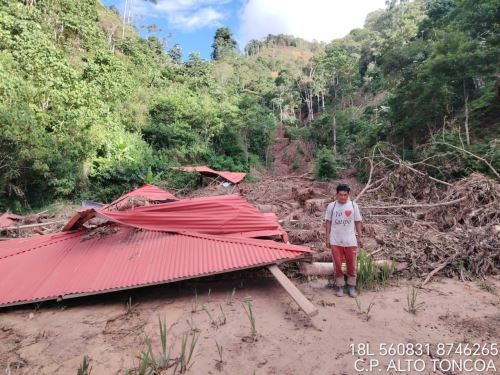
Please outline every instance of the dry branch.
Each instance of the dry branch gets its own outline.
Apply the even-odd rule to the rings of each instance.
[[[423,286],[428,283],[433,276],[444,268],[451,263],[451,262],[455,257],[453,256],[430,272],[422,283],[421,286]]]
[[[436,144],[441,144],[463,152],[481,161],[486,164],[499,180],[500,180],[500,175],[497,170],[493,167],[491,163],[490,163],[485,159],[469,151],[464,148],[461,148],[445,142],[436,142]]]
[[[430,176],[429,175],[414,168],[407,163],[402,160],[398,158],[398,162],[391,159],[386,156],[381,154],[381,157],[386,160],[396,165],[399,165],[409,169],[410,170],[416,173],[426,177],[435,182],[446,185],[447,186],[453,186],[452,184],[435,178]]]
[[[367,183],[360,193],[359,193],[353,201],[355,201],[359,199],[371,186],[371,182],[374,169],[373,158],[374,157],[368,159],[370,165],[370,169],[369,176]]]

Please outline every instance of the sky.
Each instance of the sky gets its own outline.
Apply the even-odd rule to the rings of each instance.
[[[289,34],[309,40],[328,41],[347,35],[351,29],[362,27],[367,14],[377,9],[385,8],[385,0],[155,0],[126,0],[128,8],[134,23],[143,37],[155,35],[161,39],[168,38],[167,49],[177,43],[181,45],[184,60],[192,50],[199,52],[203,58],[209,59],[214,35],[217,28],[227,27],[232,31],[241,51],[250,39],[261,39],[270,34]],[[123,15],[125,4],[125,0],[102,0],[105,6],[115,5]],[[149,25],[156,25],[159,31],[153,32],[147,31]]]

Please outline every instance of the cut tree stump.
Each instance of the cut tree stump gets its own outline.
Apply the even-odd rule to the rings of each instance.
[[[272,265],[267,267],[269,270],[281,285],[289,294],[292,298],[299,306],[308,316],[313,316],[318,314],[318,310],[301,292],[291,281],[278,267],[277,265]]]

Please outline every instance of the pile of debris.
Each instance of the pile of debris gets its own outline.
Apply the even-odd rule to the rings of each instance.
[[[387,233],[377,235],[376,239],[380,246],[382,256],[401,262],[406,262],[408,276],[425,277],[423,284],[427,283],[434,275],[439,274],[450,277],[457,276],[463,280],[497,273],[500,266],[500,185],[495,181],[483,175],[475,173],[444,188],[437,188],[437,182],[423,178],[421,184],[405,185],[409,179],[400,179],[401,168],[388,173],[381,186],[372,193],[369,189],[363,199],[365,211],[372,221],[384,223],[389,221],[390,229]],[[409,199],[397,205],[380,203],[381,191],[404,192],[397,197],[404,195]],[[420,174],[408,170],[406,174],[414,173],[415,178],[421,178]],[[435,197],[430,203],[427,199],[429,193]],[[370,205],[375,199],[377,206]],[[400,181],[402,186],[394,182]]]
[[[434,275],[455,276],[465,279],[497,273],[500,266],[500,189],[497,181],[477,173],[452,183],[439,180],[430,176],[416,165],[401,162],[391,170],[384,166],[376,166],[373,171],[372,180],[364,189],[348,178],[342,179],[353,185],[353,198],[359,202],[363,214],[366,231],[365,248],[379,260],[395,260],[407,277],[418,277],[427,283]],[[294,177],[262,179],[258,184],[241,186],[246,198],[265,210],[276,213],[280,218],[280,222],[287,231],[291,242],[308,246],[318,251],[313,255],[313,260],[331,262],[330,251],[324,246],[324,214],[327,204],[333,199],[336,182],[326,183],[311,181],[309,177],[292,176]]]
[[[459,181],[449,188],[446,194],[446,201],[453,201],[458,203],[445,206],[438,206],[425,213],[425,219],[436,222],[442,230],[452,229],[457,226],[476,227],[486,227],[494,224],[498,224],[500,220],[500,185],[493,180],[478,173],[474,173],[465,179]]]
[[[55,232],[60,229],[61,225],[64,221],[57,219],[55,214],[48,214],[46,210],[40,213],[25,215],[26,216],[17,215],[7,212],[0,214],[0,240],[8,240],[12,238],[18,238],[29,237],[35,234],[41,235]]]
[[[389,174],[386,166],[380,165],[374,168],[373,175],[374,182],[370,185],[370,202],[381,200],[386,204],[389,202],[394,203],[404,203],[429,202],[441,199],[441,193],[439,184],[426,173],[415,172],[415,169],[409,169],[406,164],[398,164]]]

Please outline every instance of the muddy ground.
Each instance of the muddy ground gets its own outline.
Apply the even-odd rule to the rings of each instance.
[[[149,335],[155,352],[160,352],[158,317],[164,318],[170,328],[167,339],[174,357],[179,354],[182,334],[195,332],[199,337],[189,374],[355,374],[360,369],[368,370],[368,363],[355,360],[378,360],[380,364],[372,373],[393,374],[458,374],[467,372],[457,371],[432,371],[438,343],[472,344],[477,343],[498,343],[500,335],[500,301],[498,295],[481,288],[477,282],[463,282],[451,279],[438,279],[419,291],[418,301],[424,304],[415,316],[407,312],[407,280],[392,280],[386,288],[364,292],[359,296],[360,308],[351,297],[335,297],[324,278],[307,281],[294,280],[303,292],[319,309],[319,314],[312,318],[305,317],[277,282],[263,272],[238,274],[227,277],[187,282],[56,303],[0,311],[0,373],[23,374],[75,374],[85,354],[91,358],[92,375],[122,374],[138,365],[138,357],[145,347],[144,336]],[[383,356],[379,345],[397,343],[430,344],[431,352],[420,357],[405,355]],[[244,300],[251,300],[256,323],[257,341],[249,342],[250,324],[242,305]],[[420,359],[425,361],[425,372],[419,366],[409,372],[406,364],[400,364],[398,371],[389,369],[391,359]],[[500,356],[478,356],[454,355],[454,359],[485,361],[500,369]],[[353,354],[352,347],[367,343],[375,356]],[[500,290],[500,279],[491,277],[487,281],[496,291]],[[223,347],[222,366],[217,365],[218,354],[216,342]],[[499,371],[471,372],[493,374]],[[445,370],[450,362],[442,361]],[[226,318],[223,324],[221,308]]]

